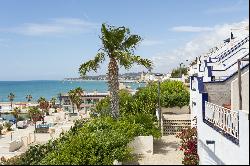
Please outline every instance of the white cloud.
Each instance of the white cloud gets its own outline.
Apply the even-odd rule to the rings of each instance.
[[[25,23],[16,27],[2,28],[1,27],[0,31],[5,32],[10,32],[25,35],[35,36],[50,35],[77,33],[89,32],[97,28],[97,24],[80,19],[76,18],[54,18],[56,19],[51,19],[46,23]]]
[[[223,43],[223,40],[228,38],[229,36],[230,38],[230,33],[232,28],[235,29],[242,28],[242,26],[244,26],[249,25],[248,20],[249,19],[246,19],[241,22],[229,24],[219,25],[214,26],[212,31],[200,34],[191,40],[181,47],[174,49],[170,51],[162,52],[157,54],[153,57],[150,59],[154,62],[155,68],[153,69],[159,72],[168,72],[172,70],[173,68],[178,67],[180,62],[185,62],[185,60],[189,60],[189,64],[195,57],[199,56],[204,53],[208,52],[210,48],[214,47],[218,44]],[[233,30],[233,34],[237,34],[237,30]]]
[[[172,31],[181,32],[202,32],[207,31],[211,31],[214,29],[211,27],[204,27],[190,26],[175,26],[177,27],[172,27],[171,29]]]
[[[152,46],[164,44],[164,42],[162,41],[156,40],[152,40],[146,39],[142,41],[141,46]]]

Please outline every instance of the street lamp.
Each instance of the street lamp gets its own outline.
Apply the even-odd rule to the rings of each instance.
[[[184,63],[180,63],[180,78],[182,78],[182,72],[181,65]]]
[[[162,76],[164,75],[159,73],[154,75],[158,78],[158,108],[159,122],[159,127],[161,130],[161,118],[162,120],[161,113],[160,98],[160,88],[161,76]]]

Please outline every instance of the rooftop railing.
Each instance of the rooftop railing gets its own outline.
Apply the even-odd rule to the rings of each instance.
[[[210,127],[214,128],[215,130],[219,132],[234,143],[238,144],[239,138],[239,113],[236,111],[231,110],[217,105],[209,102],[205,101],[205,117],[204,119]]]
[[[239,48],[244,44],[249,41],[249,36],[246,37],[237,43],[237,44],[232,47],[230,48],[232,49],[228,49],[223,52],[215,57],[216,58],[210,58],[212,59],[216,59],[216,61],[214,62],[219,62],[220,61],[226,57]]]

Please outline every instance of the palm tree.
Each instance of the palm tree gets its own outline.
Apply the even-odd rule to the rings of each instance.
[[[62,93],[60,93],[59,92],[58,97],[60,104],[60,109],[62,106]]]
[[[134,55],[134,51],[136,47],[141,40],[141,37],[137,35],[131,35],[129,29],[124,27],[119,27],[117,28],[113,26],[102,24],[101,33],[102,48],[100,48],[94,59],[84,63],[79,67],[79,71],[82,77],[86,76],[86,73],[92,70],[96,72],[99,67],[100,63],[104,61],[106,57],[109,58],[108,73],[107,72],[109,88],[111,99],[111,109],[113,117],[116,118],[119,116],[119,99],[118,95],[119,85],[118,75],[119,71],[119,65],[127,69],[131,68],[132,64],[136,63],[145,67],[148,69],[152,69],[152,61],[147,59],[143,59],[139,56]]]
[[[14,93],[10,93],[8,96],[8,98],[11,103],[11,109],[12,111],[13,103],[15,97]]]
[[[16,107],[15,107],[11,113],[15,118],[16,120],[16,128],[17,126],[18,118],[21,111],[20,108]]]
[[[32,98],[32,95],[30,94],[26,96],[27,101],[30,102]]]
[[[42,113],[40,111],[38,107],[30,107],[28,111],[28,113],[31,119],[35,124],[35,132],[36,130],[36,123],[39,119],[39,117],[40,117]]]
[[[55,97],[52,97],[50,101],[51,107],[54,108],[55,107],[56,99]]]
[[[76,96],[75,97],[75,102],[78,112],[80,109],[80,107],[82,103],[82,101],[83,89],[79,87],[75,89]]]
[[[48,112],[49,102],[47,101],[46,100],[44,97],[40,97],[37,101],[39,104],[39,106],[43,113],[43,124],[44,122],[44,113],[47,113]]]
[[[79,111],[80,107],[80,106],[82,102],[82,96],[83,92],[82,88],[78,87],[78,88],[71,90],[70,90],[68,94],[69,94],[69,96],[72,106],[73,112],[74,114],[74,105],[76,105],[76,106]]]

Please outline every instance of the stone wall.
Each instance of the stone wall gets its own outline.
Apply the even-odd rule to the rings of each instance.
[[[224,104],[232,103],[231,102],[231,82],[237,78],[238,76],[236,72],[232,77],[227,80],[223,82],[208,82],[204,83],[204,89],[208,94],[208,102],[210,102],[221,106]],[[244,69],[243,68],[242,74],[249,70],[249,67],[248,67]]]
[[[190,113],[189,108],[189,106],[185,106],[181,107],[181,108],[177,106],[178,107],[166,108],[161,108],[162,113],[165,114],[163,113],[167,114],[165,113],[178,114],[189,114]]]

